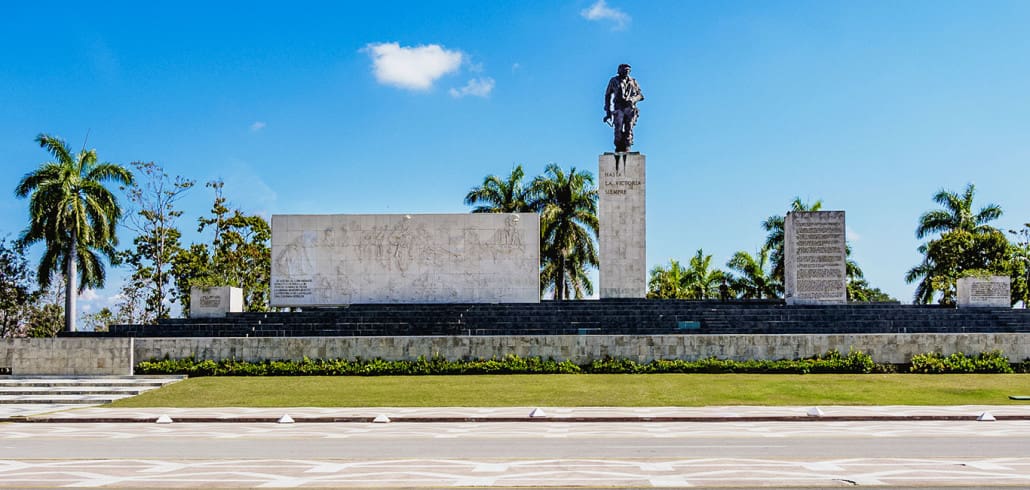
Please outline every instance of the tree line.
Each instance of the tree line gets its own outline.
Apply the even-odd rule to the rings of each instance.
[[[63,140],[42,133],[34,141],[53,158],[24,176],[15,188],[16,197],[29,199],[29,224],[13,242],[0,236],[0,336],[51,336],[61,329],[76,330],[76,298],[86,290],[103,288],[106,278],[105,262],[129,270],[114,306],[83,316],[89,327],[102,328],[112,323],[148,324],[169,316],[176,302],[185,317],[189,312],[189,291],[192,286],[232,286],[244,289],[246,311],[270,310],[271,226],[265,218],[231,207],[224,195],[224,183],[214,180],[204,185],[214,195],[209,213],[196,219],[196,231],[210,233],[211,240],[184,244],[179,224],[184,213],[176,207],[179,200],[196,186],[195,180],[169,175],[155,162],[134,162],[127,166],[99,161],[95,149],[72,152]],[[598,266],[597,188],[591,172],[549,164],[542,175],[527,180],[521,164],[504,177],[489,175],[466,194],[464,201],[476,213],[510,213],[529,212],[540,213],[541,294],[560,300],[584,298],[595,291],[588,272]],[[970,184],[961,194],[942,190],[932,198],[941,206],[920,216],[915,236],[928,241],[918,248],[924,259],[906,273],[906,280],[917,283],[914,303],[954,304],[957,278],[971,275],[1005,275],[1012,278],[1012,303],[1027,303],[1030,278],[1030,223],[1007,234],[988,224],[1002,215],[1001,207],[991,203],[973,212],[974,185]],[[649,271],[648,297],[673,299],[778,298],[783,294],[783,215],[772,215],[761,223],[768,237],[755,254],[742,250],[733,254],[724,270],[712,266],[712,257],[699,248],[685,265],[674,259]],[[868,284],[857,262],[847,259],[847,292],[849,301],[889,301],[894,299]],[[129,247],[118,249],[117,227],[120,223],[135,234]],[[34,270],[25,257],[26,249],[38,244],[44,250]],[[817,211],[823,202],[806,203],[795,197],[790,211]],[[114,192],[114,185],[129,199],[124,211]]]
[[[215,197],[208,215],[197,218],[197,231],[214,235],[210,242],[183,244],[178,222],[183,213],[175,206],[184,194],[195,186],[195,180],[170,176],[155,162],[134,162],[127,166],[99,161],[95,149],[73,153],[64,140],[41,133],[35,141],[53,158],[24,176],[15,189],[16,196],[29,199],[29,225],[13,243],[0,238],[0,335],[54,336],[62,327],[67,331],[77,331],[76,298],[86,290],[103,288],[107,278],[103,257],[110,265],[128,268],[129,275],[121,287],[113,308],[105,308],[82,317],[90,328],[103,328],[112,323],[151,323],[170,316],[171,305],[178,303],[184,316],[189,314],[189,291],[192,286],[232,286],[244,288],[247,311],[266,311],[269,307],[271,226],[266,219],[230,207],[223,193],[224,183],[216,180],[206,184]],[[43,245],[43,254],[34,271],[24,257],[26,250],[37,243]],[[121,223],[135,234],[130,247],[118,249],[117,226]],[[115,184],[129,198],[127,217],[112,188]]]

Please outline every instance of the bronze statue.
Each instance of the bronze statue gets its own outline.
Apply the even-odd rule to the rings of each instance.
[[[633,128],[636,123],[638,116],[637,102],[645,99],[636,80],[629,76],[631,69],[629,64],[621,64],[618,68],[618,75],[611,78],[606,89],[604,103],[606,115],[603,121],[614,128],[614,143],[616,152],[628,152],[633,143]]]

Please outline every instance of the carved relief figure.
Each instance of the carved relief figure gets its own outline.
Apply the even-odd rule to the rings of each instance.
[[[603,121],[614,128],[614,143],[616,152],[628,152],[633,143],[633,129],[636,123],[638,116],[637,102],[644,100],[641,90],[636,80],[629,76],[632,68],[627,64],[621,64],[618,68],[618,75],[610,79],[604,96],[604,108],[606,115]]]
[[[311,274],[314,270],[314,265],[309,253],[309,248],[313,246],[316,240],[311,232],[305,232],[286,245],[275,261],[275,265],[279,274],[286,275],[306,275]]]

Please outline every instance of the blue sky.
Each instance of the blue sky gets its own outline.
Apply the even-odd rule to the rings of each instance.
[[[28,202],[12,197],[17,180],[48,158],[32,141],[41,132],[64,137],[74,149],[86,144],[111,162],[156,161],[170,173],[204,182],[221,177],[230,203],[253,213],[352,213],[467,212],[462,196],[488,174],[506,174],[516,162],[536,176],[550,161],[596,172],[597,155],[611,148],[611,130],[601,122],[603,89],[619,63],[630,63],[644,93],[635,149],[648,155],[648,266],[689,257],[700,247],[722,265],[736,250],[756,251],[765,237],[759,223],[771,214],[783,214],[794,197],[825,202],[824,209],[845,210],[853,254],[872,284],[907,302],[914,290],[902,277],[919,259],[914,231],[919,215],[935,206],[930,197],[940,188],[960,191],[969,181],[977,185],[978,204],[999,203],[1006,213],[996,225],[1009,230],[1030,221],[1030,35],[1030,2],[1020,1],[790,1],[570,1],[470,2],[152,2],[48,2],[46,11],[23,2],[5,5],[0,24],[0,163],[9,198],[0,200],[0,233],[15,235],[25,226]],[[210,207],[211,192],[199,185],[182,202],[187,241],[196,240],[195,219]],[[108,290],[88,295],[84,311],[105,303],[117,288],[121,272],[113,271]]]

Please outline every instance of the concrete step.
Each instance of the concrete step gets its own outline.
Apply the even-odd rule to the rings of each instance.
[[[72,376],[0,376],[0,405],[26,404],[39,405],[62,405],[69,404],[80,405],[85,404],[92,405],[109,403],[116,400],[133,396],[185,379],[185,376],[100,376],[94,377]]]

